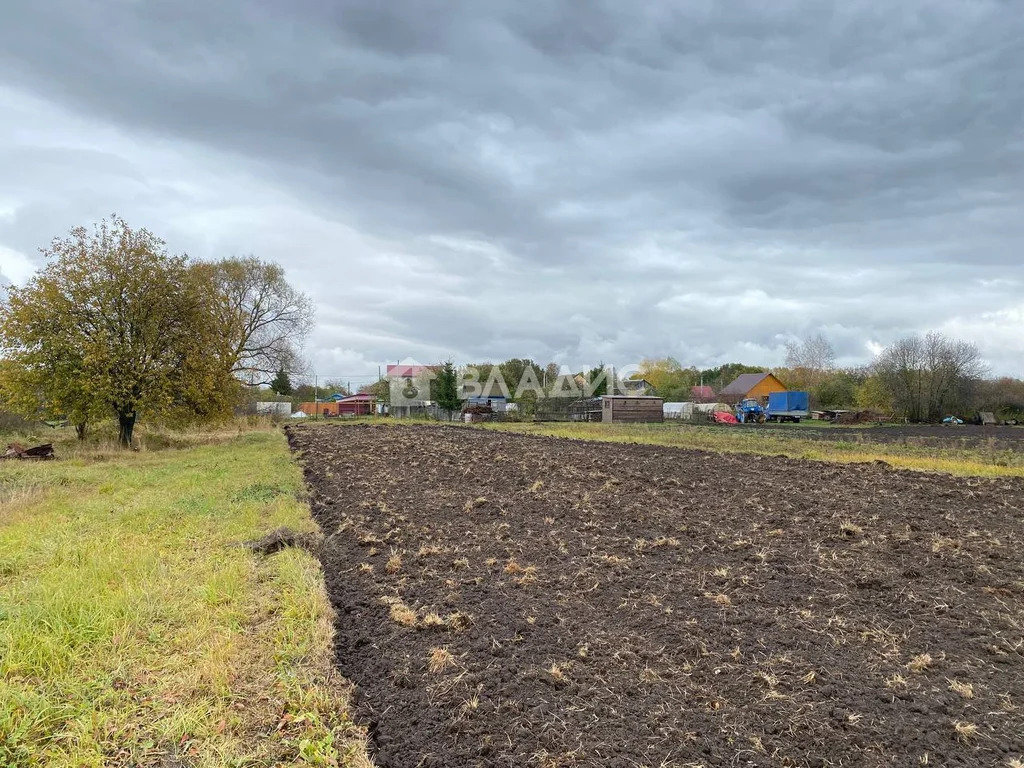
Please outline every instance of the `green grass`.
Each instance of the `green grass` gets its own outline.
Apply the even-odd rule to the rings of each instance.
[[[170,766],[173,755],[189,766],[367,765],[361,735],[348,719],[344,685],[332,673],[331,614],[317,560],[303,551],[290,549],[264,559],[236,545],[280,526],[310,531],[314,526],[302,497],[302,479],[280,431],[192,433],[180,438],[179,450],[122,452],[58,441],[68,459],[41,463],[11,461],[0,463],[0,766]]]
[[[123,453],[118,444],[116,423],[106,422],[91,426],[84,441],[79,441],[72,427],[52,428],[37,420],[17,430],[0,430],[0,447],[15,441],[27,446],[47,443],[53,443],[58,456],[64,458],[82,458],[94,460],[117,457]],[[275,429],[279,424],[265,417],[250,416],[228,421],[223,424],[176,428],[168,428],[146,423],[139,424],[134,431],[133,451],[158,451],[168,449],[185,449],[201,445],[222,443],[226,439],[255,431]]]
[[[914,444],[913,438],[905,444],[889,444],[871,441],[858,433],[851,433],[850,440],[814,440],[800,435],[800,429],[759,430],[736,427],[707,427],[673,424],[617,424],[552,422],[548,423],[507,422],[490,424],[478,424],[473,427],[598,441],[653,444],[731,453],[752,453],[837,462],[859,462],[884,461],[895,467],[920,471],[943,472],[965,476],[1007,476],[1024,477],[1024,452],[999,448],[994,444],[985,447],[933,446]]]

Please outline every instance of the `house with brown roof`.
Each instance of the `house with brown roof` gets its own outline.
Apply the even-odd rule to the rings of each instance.
[[[772,374],[767,372],[747,373],[739,375],[736,379],[719,392],[719,400],[731,405],[748,398],[756,399],[766,405],[770,393],[788,391],[786,386]]]
[[[692,400],[699,403],[708,403],[715,402],[717,398],[712,387],[705,385],[695,386],[690,388]]]

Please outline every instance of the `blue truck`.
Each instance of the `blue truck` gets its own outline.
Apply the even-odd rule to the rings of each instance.
[[[789,421],[798,422],[803,418],[809,417],[809,393],[804,391],[786,391],[784,392],[774,392],[769,394],[768,404],[765,410],[765,417],[767,421],[776,421],[780,422]]]

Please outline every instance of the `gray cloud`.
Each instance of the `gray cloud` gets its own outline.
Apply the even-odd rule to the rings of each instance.
[[[116,210],[165,236],[172,248],[205,257],[248,251],[281,261],[321,307],[311,354],[325,373],[372,373],[378,362],[407,357],[477,359],[527,355],[574,364],[668,354],[699,365],[734,359],[778,363],[786,338],[824,329],[849,363],[868,359],[868,346],[934,326],[978,340],[997,369],[1018,374],[1023,335],[1007,331],[1021,319],[1024,142],[1024,19],[1006,2],[854,2],[835,9],[815,2],[685,3],[422,2],[87,2],[64,0],[12,8],[0,35],[0,203],[0,270],[71,226]]]

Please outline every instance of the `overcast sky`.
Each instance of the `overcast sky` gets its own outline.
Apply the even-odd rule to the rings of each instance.
[[[842,363],[866,363],[880,346],[909,333],[936,329],[977,342],[996,373],[1024,374],[1024,18],[1018,3],[975,0],[808,2],[619,2],[490,1],[169,0],[41,1],[7,4],[0,28],[0,274],[20,283],[40,264],[37,250],[54,236],[113,212],[164,237],[172,251],[208,258],[251,253],[280,263],[318,305],[318,325],[307,350],[318,374],[353,379],[399,358],[464,362],[523,356],[575,366],[669,355],[702,366],[735,360],[768,365],[782,362],[785,340],[821,331],[836,344]]]

